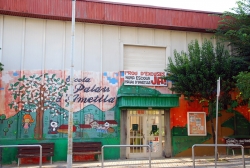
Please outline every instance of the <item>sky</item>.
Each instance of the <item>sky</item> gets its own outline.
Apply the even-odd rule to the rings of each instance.
[[[203,11],[221,12],[227,11],[231,11],[229,10],[233,7],[236,7],[236,1],[238,0],[103,0],[105,1],[116,2],[134,4],[140,4],[154,6],[166,7],[175,8],[187,9]]]

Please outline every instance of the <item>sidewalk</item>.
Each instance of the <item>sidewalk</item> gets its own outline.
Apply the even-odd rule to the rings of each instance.
[[[152,159],[151,162],[151,168],[155,168],[159,167],[164,168],[170,167],[168,168],[192,168],[193,166],[192,158],[178,158],[174,157],[176,158],[170,158]],[[127,159],[125,160],[105,160],[103,163],[103,167],[108,168],[147,168],[149,167],[149,163],[148,159]],[[221,156],[218,162],[217,163],[217,168],[243,168],[242,160],[241,155],[237,155],[239,156]],[[212,157],[196,157],[195,160],[195,168],[213,168],[215,167],[214,158]],[[73,162],[72,168],[98,168],[102,167],[102,165],[101,161],[92,161],[90,162]],[[44,168],[66,168],[68,163],[64,162],[54,162],[52,165],[47,163],[42,166]],[[245,166],[246,168],[250,168],[250,157],[249,155],[245,155]],[[31,168],[39,168],[39,166],[37,165],[20,165],[20,167]],[[16,164],[12,164],[14,165],[3,165],[2,168],[18,168]]]

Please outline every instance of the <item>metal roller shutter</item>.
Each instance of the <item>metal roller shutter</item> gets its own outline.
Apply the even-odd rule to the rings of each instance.
[[[163,72],[166,67],[166,47],[159,47],[143,46],[139,46],[125,45],[124,48],[123,68],[125,70],[132,70],[143,71],[141,70],[150,71],[159,71]]]

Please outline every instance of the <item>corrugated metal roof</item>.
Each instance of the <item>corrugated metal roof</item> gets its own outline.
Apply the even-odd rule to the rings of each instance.
[[[208,29],[216,29],[220,18],[217,16],[208,16],[213,13],[206,12],[186,10],[146,6],[133,5],[93,0],[76,0],[76,21],[83,22],[118,25],[125,26],[146,27],[150,28],[171,29],[177,30],[198,31],[205,31]],[[72,0],[5,0],[0,2],[0,14],[19,16],[61,20],[71,20],[71,8]]]

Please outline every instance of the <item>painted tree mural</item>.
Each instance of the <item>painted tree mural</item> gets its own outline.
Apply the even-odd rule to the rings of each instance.
[[[4,128],[3,130],[4,132],[5,137],[6,135],[9,130],[9,128]]]
[[[55,115],[62,114],[62,112],[65,117],[66,115],[64,110],[63,113],[59,105],[56,106],[55,103],[57,97],[62,97],[63,93],[67,92],[69,84],[64,80],[56,77],[56,74],[49,74],[48,73],[41,75],[34,75],[27,77],[24,75],[20,78],[19,78],[17,82],[13,84],[11,84],[8,90],[12,92],[13,100],[8,104],[11,109],[13,108],[17,112],[21,111],[27,113],[36,112],[36,125],[34,131],[34,137],[37,139],[43,139],[43,118],[45,110],[50,110],[50,113],[54,113]],[[70,102],[66,102],[66,106],[68,106]]]
[[[8,120],[7,123],[9,128],[10,128],[12,123],[13,123],[13,120]]]
[[[0,116],[1,124],[4,122],[2,121],[6,119],[6,115],[4,114],[3,114],[1,115]]]

